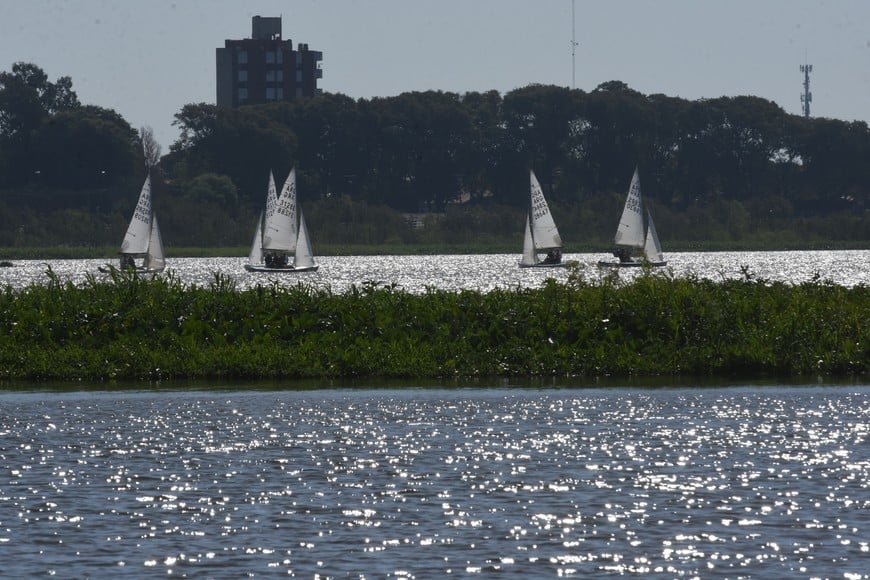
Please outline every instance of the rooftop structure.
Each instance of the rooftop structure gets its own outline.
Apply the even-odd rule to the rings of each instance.
[[[316,81],[322,78],[322,52],[310,50],[307,44],[300,43],[294,51],[291,39],[282,40],[282,17],[271,17],[253,16],[251,39],[225,40],[224,47],[216,49],[216,105],[227,107],[236,107],[249,104],[260,104],[314,96],[321,93]]]

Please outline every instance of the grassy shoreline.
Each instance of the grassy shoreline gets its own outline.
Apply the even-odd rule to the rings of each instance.
[[[503,243],[453,245],[445,244],[382,244],[376,245],[354,244],[318,244],[315,249],[318,256],[372,255],[431,255],[511,253],[521,254],[521,244],[517,242]],[[793,244],[714,242],[669,242],[667,252],[767,251],[862,250],[870,249],[870,242],[842,242],[828,241],[805,244]],[[0,260],[73,259],[114,259],[117,255],[117,248],[105,246],[58,246],[54,247],[0,247]],[[181,247],[165,246],[167,257],[243,257],[248,255],[249,247]],[[611,245],[577,244],[568,244],[567,253],[611,253]]]
[[[611,278],[588,280],[576,269],[565,283],[550,281],[538,289],[451,292],[432,290],[420,295],[368,283],[339,294],[302,285],[287,288],[273,284],[239,291],[230,278],[217,274],[207,287],[185,286],[171,275],[152,280],[117,274],[108,282],[92,278],[77,287],[50,274],[50,283],[18,290],[7,287],[0,296],[0,381],[231,379],[434,379],[498,377],[645,377],[680,376],[760,378],[771,377],[861,377],[870,374],[870,295],[864,286],[847,288],[820,281],[794,285],[751,279],[715,282],[648,272],[630,283]]]

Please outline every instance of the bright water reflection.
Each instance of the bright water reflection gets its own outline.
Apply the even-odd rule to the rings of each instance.
[[[518,255],[506,254],[480,255],[392,256],[326,256],[318,258],[320,271],[279,276],[248,273],[242,268],[246,258],[175,258],[168,261],[167,269],[185,284],[209,285],[219,272],[234,280],[241,290],[259,284],[295,285],[300,281],[338,292],[369,282],[397,286],[412,292],[421,292],[428,288],[489,291],[495,288],[539,287],[547,278],[566,279],[567,269],[530,269],[517,267]],[[668,253],[669,267],[663,271],[679,276],[694,275],[715,280],[741,278],[747,273],[757,278],[792,283],[803,283],[817,278],[845,286],[870,285],[870,250],[856,251]],[[7,285],[18,288],[34,283],[46,284],[48,264],[44,260],[17,261],[14,268],[0,268],[0,286]],[[55,260],[49,264],[61,280],[81,284],[89,274],[94,275],[105,260]],[[595,265],[603,254],[568,254],[565,259],[577,261],[584,275],[590,278],[602,276],[603,272]],[[636,268],[618,272],[621,277],[630,278],[641,274]]]
[[[8,576],[57,574],[64,577],[104,576],[118,573],[231,577],[277,573],[311,577],[430,577],[500,571],[519,577],[621,574],[666,577],[867,577],[870,494],[870,386],[795,388],[552,390],[512,389],[359,391],[0,393],[0,550]]]

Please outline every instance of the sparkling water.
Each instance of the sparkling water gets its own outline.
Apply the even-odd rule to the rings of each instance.
[[[516,577],[635,575],[659,577],[806,577],[866,578],[870,556],[870,385],[703,388],[584,388],[534,389],[501,385],[493,388],[442,388],[222,391],[0,392],[0,546],[4,576],[110,577],[114,575],[220,577],[291,575],[303,577],[427,578],[497,572]]]

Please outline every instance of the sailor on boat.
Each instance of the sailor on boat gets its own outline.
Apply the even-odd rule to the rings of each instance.
[[[289,259],[286,253],[278,252],[267,252],[264,257],[264,262],[267,267],[274,268],[283,268],[287,267],[289,263]]]
[[[545,264],[556,264],[561,263],[562,258],[562,254],[561,249],[553,249],[548,252],[546,257],[543,262]]]
[[[630,253],[628,249],[623,247],[621,247],[614,250],[613,255],[618,258],[621,263],[631,262],[632,261]]]

